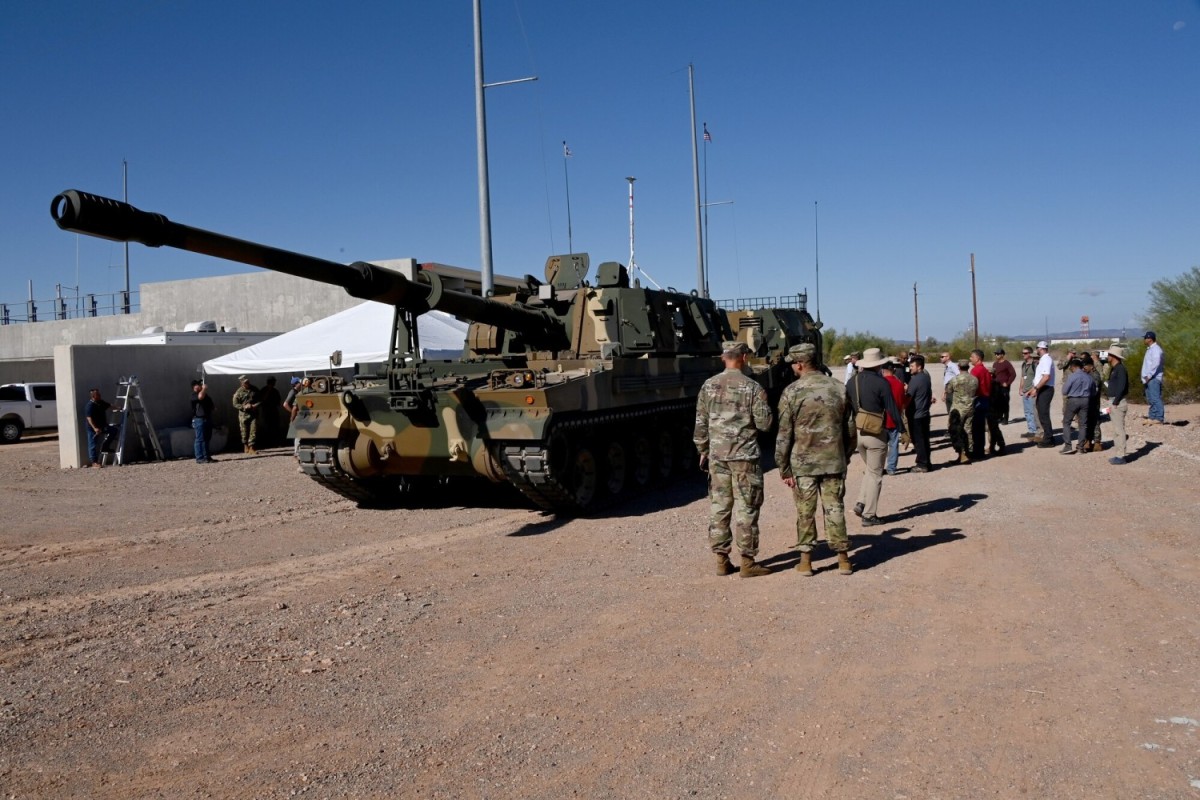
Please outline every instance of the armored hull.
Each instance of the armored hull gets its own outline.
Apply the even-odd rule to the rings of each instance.
[[[528,275],[513,295],[487,299],[448,285],[434,265],[407,260],[396,270],[362,262],[344,265],[185,226],[114,200],[72,190],[55,197],[51,214],[62,229],[123,241],[175,247],[337,285],[354,296],[391,304],[396,308],[389,360],[371,371],[360,365],[353,381],[323,376],[299,399],[294,431],[302,471],[328,488],[364,504],[385,504],[460,477],[510,483],[539,507],[556,512],[579,513],[696,466],[691,440],[696,398],[703,381],[720,370],[720,344],[733,336],[726,316],[709,300],[678,292],[645,289],[631,285],[626,267],[614,262],[602,263],[591,282],[587,254],[554,255],[546,261],[544,281]],[[421,358],[417,317],[435,308],[471,321],[461,361],[427,361]]]

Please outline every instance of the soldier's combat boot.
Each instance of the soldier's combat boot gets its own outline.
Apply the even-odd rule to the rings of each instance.
[[[839,574],[848,575],[853,573],[851,562],[850,563],[848,552],[844,551],[838,553],[838,568]]]
[[[966,452],[962,452],[959,457],[958,462],[962,464],[967,464],[971,463],[971,459]]]
[[[717,575],[726,576],[734,573],[736,569],[729,559],[728,554],[722,553],[716,553],[717,563]]]
[[[247,447],[246,452],[246,453],[251,454],[257,454],[257,450],[253,447]]]
[[[813,576],[814,574],[811,561],[811,552],[801,552],[800,561],[795,568],[802,576]]]
[[[740,576],[743,578],[765,576],[770,574],[770,570],[763,566],[755,563],[753,557],[744,555],[741,558]]]

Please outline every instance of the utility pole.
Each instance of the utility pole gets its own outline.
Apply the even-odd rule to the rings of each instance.
[[[914,352],[920,353],[919,321],[917,284],[915,281],[913,286],[914,304]]]
[[[978,318],[975,271],[974,254],[970,254],[970,267],[972,292],[973,320],[974,349],[978,349],[979,334],[978,327]]]

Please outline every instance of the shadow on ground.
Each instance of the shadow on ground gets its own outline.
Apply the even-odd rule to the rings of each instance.
[[[929,547],[967,538],[959,528],[934,529],[929,534],[899,538],[896,534],[907,533],[909,529],[901,528],[889,528],[870,538],[865,546],[853,549],[855,542],[867,538],[869,534],[855,534],[852,538],[852,561],[855,571],[865,571],[878,566],[894,558],[911,554]]]

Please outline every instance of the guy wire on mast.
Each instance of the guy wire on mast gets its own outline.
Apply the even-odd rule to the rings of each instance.
[[[815,290],[816,312],[816,320],[819,322],[821,318],[820,314],[819,273],[819,236],[818,213],[818,201],[814,201],[814,250],[816,277]]]

